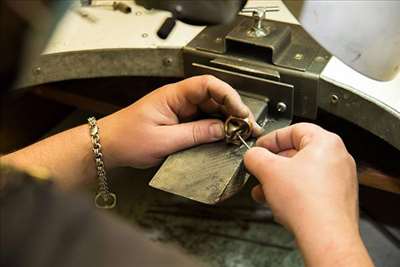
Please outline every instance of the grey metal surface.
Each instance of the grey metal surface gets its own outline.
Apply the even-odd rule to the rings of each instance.
[[[303,1],[288,1],[284,0],[285,4],[296,16],[304,28],[322,45],[329,51],[340,59],[352,68],[369,77],[379,80],[392,80],[400,70],[400,33],[398,29],[400,24],[400,1],[372,1],[366,0],[362,1],[358,0],[346,1],[313,1],[309,0]]]
[[[72,52],[49,54],[42,55],[37,62],[33,65],[31,70],[26,71],[24,75],[20,80],[19,87],[27,87],[51,82],[75,79],[118,76],[147,76],[170,77],[183,77],[183,67],[181,49],[167,49],[147,48],[145,49],[115,49],[87,50]]]
[[[332,82],[321,79],[320,82],[319,97],[318,104],[320,108],[329,112],[330,113],[347,120],[365,129],[384,140],[399,150],[400,150],[400,112],[394,110],[380,102],[361,94],[343,87],[336,85]]]
[[[197,201],[208,204],[215,204],[237,193],[246,182],[249,176],[244,169],[243,160],[243,156],[247,149],[244,145],[239,146],[232,144],[228,144],[224,141],[220,141],[215,143],[205,144],[170,155],[160,168],[149,184],[150,186]],[[248,106],[255,116],[256,120],[266,118],[267,100],[265,100],[242,96],[243,102]],[[255,142],[251,141],[247,144],[251,145]]]

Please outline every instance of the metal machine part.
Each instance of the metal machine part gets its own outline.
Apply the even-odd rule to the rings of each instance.
[[[135,3],[148,9],[158,9],[170,11],[172,13],[173,17],[186,23],[196,25],[212,25],[224,23],[228,23],[235,19],[236,14],[243,8],[247,0],[231,0],[209,1],[196,1],[178,0],[170,1],[148,0],[135,0]]]
[[[300,26],[290,24],[264,20],[262,26],[270,31],[266,37],[250,37],[247,33],[254,23],[252,18],[239,16],[236,21],[228,25],[219,25],[206,28],[184,48],[184,67],[185,75],[189,76],[208,73],[220,78],[228,82],[237,89],[268,97],[271,102],[272,111],[282,115],[287,114],[310,118],[315,118],[317,111],[317,96],[320,74],[330,58],[329,54],[312,39]],[[278,88],[280,86],[289,86],[294,87],[294,100],[284,99],[278,95],[282,93]],[[260,79],[269,81],[268,85],[261,87],[246,86],[249,79]],[[279,111],[276,107],[280,101],[287,107],[283,109],[281,103]]]
[[[174,28],[176,23],[175,20],[180,20],[186,23],[194,25],[212,25],[231,22],[239,11],[243,8],[247,0],[225,0],[209,2],[211,1],[193,1],[179,0],[169,1],[147,0],[135,0],[136,4],[140,5],[148,9],[158,9],[170,11],[172,13],[172,17],[167,18],[157,32],[157,35],[162,39],[166,39]]]
[[[279,11],[279,7],[275,6],[271,6],[269,7],[248,8],[244,8],[240,13],[251,13],[254,18],[254,23],[253,27],[251,27],[247,33],[250,37],[263,37],[268,35],[269,33],[268,29],[264,28],[263,25],[262,21],[266,18],[266,13],[269,12],[274,12]]]
[[[299,20],[302,25],[319,43],[349,66],[361,73],[373,79],[386,81],[393,79],[400,70],[400,33],[398,29],[400,24],[400,1],[308,1],[310,0],[292,1],[284,0],[286,5]]]
[[[267,29],[267,36],[256,36],[247,34],[254,24],[252,18],[239,16],[233,24],[209,27],[205,29],[184,48],[184,70],[186,76],[205,74],[211,74],[225,81],[247,96],[243,98],[258,120],[268,102],[268,124],[266,118],[261,121],[266,132],[289,125],[294,114],[310,118],[315,118],[317,110],[317,96],[319,75],[330,56],[298,26],[263,20],[260,27]],[[244,170],[242,157],[246,149],[239,137],[249,134],[250,125],[236,119],[228,119],[226,126],[227,141],[241,147],[227,146],[224,142],[216,144],[206,144],[177,153],[171,156],[166,160],[150,183],[151,186],[201,202],[209,204],[215,204],[238,192],[247,180],[248,176]],[[234,133],[240,131],[239,136]]]
[[[249,177],[245,170],[243,163],[243,156],[247,149],[245,145],[239,145],[229,144],[224,141],[220,141],[216,143],[205,144],[179,152],[169,156],[149,183],[150,186],[172,193],[200,202],[207,204],[216,204],[230,197],[238,192],[244,185]],[[255,97],[254,95],[246,95],[245,92],[242,96],[243,102],[250,108],[259,124],[263,125],[265,121],[268,121],[264,128],[268,132],[278,127],[288,126],[291,121],[289,118],[278,120],[271,119],[267,111],[268,99]],[[249,146],[253,146],[255,139],[248,141]],[[232,121],[232,118],[227,122]]]
[[[132,10],[130,6],[122,2],[119,2],[115,1],[108,3],[100,2],[94,2],[91,0],[81,0],[81,6],[86,7],[108,7],[112,8],[112,10],[116,11],[116,10],[121,12],[127,14],[131,13]]]

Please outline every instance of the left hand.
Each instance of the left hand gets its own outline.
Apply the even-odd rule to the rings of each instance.
[[[211,113],[220,112],[242,118],[250,117],[254,125],[256,134],[260,130],[247,106],[243,104],[239,95],[233,88],[226,83],[210,75],[204,75],[190,78],[176,83],[164,86],[150,93],[128,107],[106,117],[98,121],[106,166],[110,168],[118,166],[130,166],[138,168],[143,168],[157,165],[168,155],[177,151],[197,145],[216,141],[224,138],[223,122],[217,119],[206,119],[189,122],[200,111]]]

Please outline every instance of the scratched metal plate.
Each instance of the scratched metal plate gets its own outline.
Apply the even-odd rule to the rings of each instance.
[[[205,144],[170,155],[150,182],[150,186],[175,194],[200,202],[208,204],[215,204],[229,197],[239,191],[241,187],[245,184],[249,176],[244,169],[243,156],[246,151],[246,147],[225,143],[225,141],[220,141],[215,143]],[[256,120],[264,120],[266,115],[267,107],[267,101],[264,99],[259,99],[242,95],[243,102],[248,106],[255,116]],[[248,142],[251,146],[254,141]]]

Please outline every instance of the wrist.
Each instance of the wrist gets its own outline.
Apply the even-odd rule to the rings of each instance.
[[[118,161],[117,155],[118,157],[117,147],[116,138],[112,133],[112,129],[108,117],[105,117],[97,121],[97,124],[99,128],[99,132],[100,140],[102,147],[103,158],[106,169],[108,170],[112,169],[121,165]]]
[[[357,223],[343,220],[341,221],[329,221],[322,224],[314,224],[312,223],[300,229],[296,229],[295,234],[297,243],[301,251],[307,266],[316,266],[320,267],[327,266],[366,266],[373,266],[372,262],[369,257],[366,249],[360,236]]]

